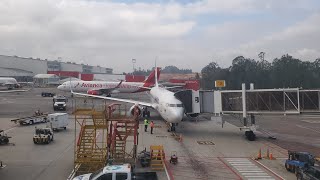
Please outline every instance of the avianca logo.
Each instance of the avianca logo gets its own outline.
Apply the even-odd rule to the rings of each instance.
[[[82,83],[81,87],[85,87],[96,88],[102,88],[103,87],[102,84],[94,84]]]

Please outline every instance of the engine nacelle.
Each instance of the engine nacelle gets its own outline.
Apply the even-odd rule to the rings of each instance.
[[[96,90],[89,90],[88,89],[87,94],[94,95],[101,95],[100,91]]]
[[[130,109],[129,111],[132,116],[134,116],[134,111],[136,110],[138,114],[138,116],[141,116],[142,114],[143,108],[137,105],[133,105]]]

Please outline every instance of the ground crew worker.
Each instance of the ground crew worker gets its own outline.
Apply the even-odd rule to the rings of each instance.
[[[150,124],[151,130],[151,134],[153,134],[154,122],[152,120]]]
[[[149,123],[147,119],[145,119],[144,122],[145,128],[145,132],[147,132],[147,128]]]

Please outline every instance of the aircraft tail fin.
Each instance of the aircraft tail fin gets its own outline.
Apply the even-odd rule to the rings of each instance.
[[[160,73],[160,68],[158,68],[160,67],[156,68],[156,70],[151,72],[150,74],[144,82],[144,87],[148,87],[153,85],[158,82],[159,77]]]

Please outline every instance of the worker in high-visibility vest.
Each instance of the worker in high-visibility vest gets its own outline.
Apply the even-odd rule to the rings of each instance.
[[[148,125],[149,123],[147,119],[144,120],[145,132],[147,132]]]

